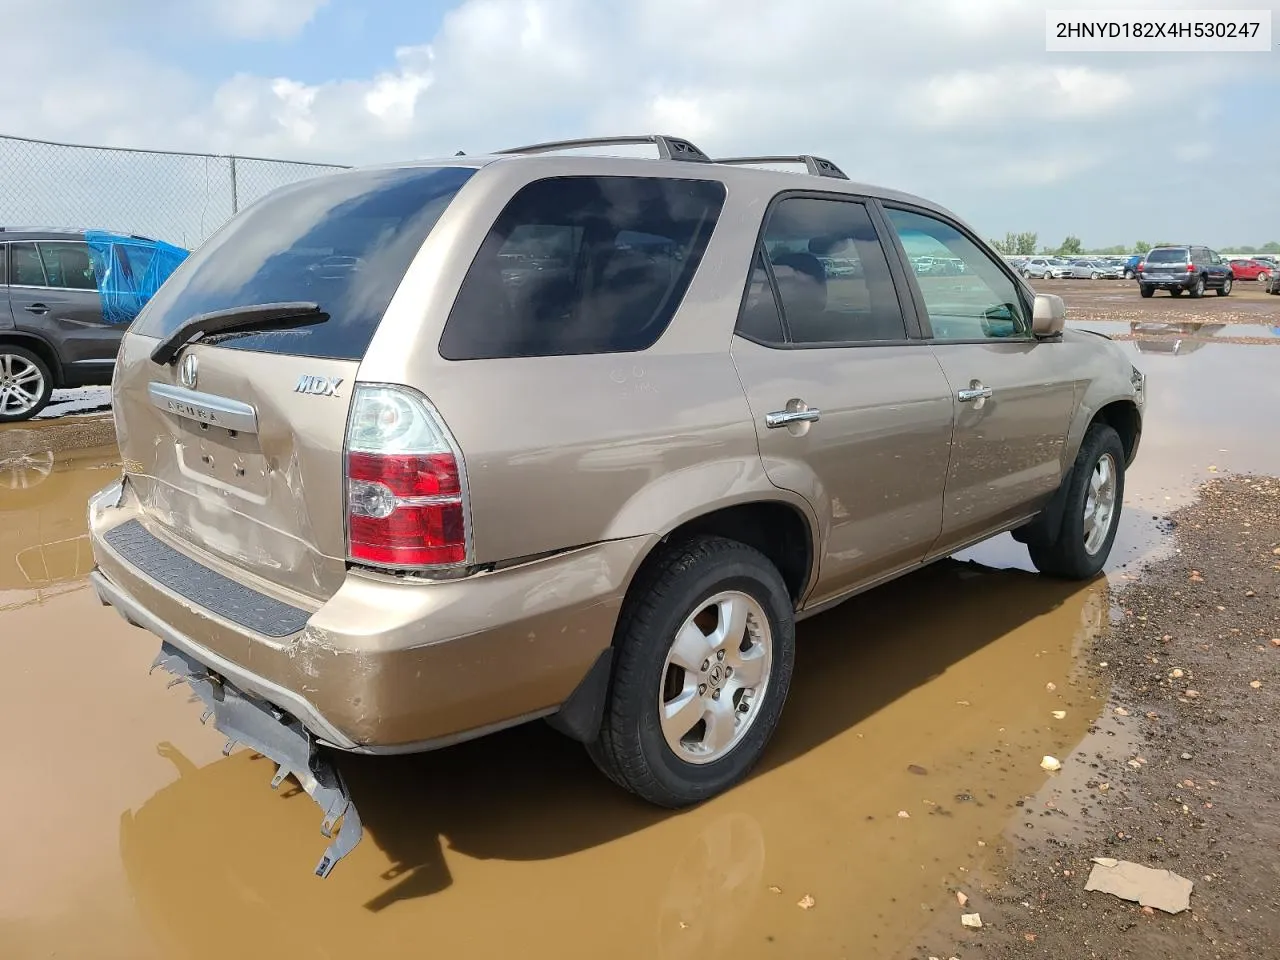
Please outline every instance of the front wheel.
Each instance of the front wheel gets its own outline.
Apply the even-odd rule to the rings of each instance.
[[[777,568],[759,551],[731,540],[703,535],[671,546],[649,563],[629,592],[616,629],[614,673],[599,737],[587,747],[593,760],[613,782],[655,804],[674,809],[713,797],[744,779],[760,757],[775,728],[787,696],[793,667],[795,626],[792,600]]]
[[[1217,290],[1217,296],[1227,296],[1231,293],[1233,286],[1233,280],[1230,276],[1224,279],[1222,287]]]
[[[1091,280],[1095,280],[1099,279],[1099,275],[1097,272],[1093,272],[1089,275]]]
[[[1270,282],[1271,276],[1268,272],[1261,272],[1257,278],[1260,284],[1266,285]]]
[[[1111,551],[1118,527],[1123,503],[1125,459],[1124,448],[1116,431],[1108,425],[1095,423],[1087,431],[1069,478],[1061,524],[1057,537],[1052,543],[1034,539],[1028,543],[1031,560],[1038,570],[1047,575],[1078,580],[1090,579],[1101,571]]]
[[[1126,269],[1123,276],[1125,280],[1129,280],[1134,279],[1135,275],[1134,270]]]

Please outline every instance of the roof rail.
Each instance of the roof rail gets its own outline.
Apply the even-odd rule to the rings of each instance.
[[[848,176],[833,163],[825,158],[804,154],[789,156],[769,156],[717,158],[711,162],[720,164],[743,165],[774,163],[789,163],[804,164],[809,175],[835,178],[849,180]]]
[[[690,141],[669,135],[651,134],[645,135],[587,138],[547,142],[495,151],[495,154],[532,154],[587,147],[616,145],[653,144],[657,147],[658,159],[688,161],[709,162],[710,158]]]

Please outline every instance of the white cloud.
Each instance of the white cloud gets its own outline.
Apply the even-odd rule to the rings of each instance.
[[[232,37],[250,40],[266,40],[288,38],[298,34],[329,0],[196,0],[199,14],[218,30]]]
[[[1265,56],[1074,55],[1044,52],[1045,7],[1099,5],[1095,0],[811,0],[796,5],[758,0],[459,0],[433,35],[399,37],[401,47],[381,52],[386,66],[354,75],[344,72],[342,50],[315,51],[334,73],[322,81],[271,69],[273,58],[265,47],[257,70],[200,81],[164,58],[158,45],[135,51],[121,32],[107,50],[101,37],[109,18],[64,0],[47,0],[40,17],[19,15],[6,23],[11,68],[46,75],[35,96],[16,87],[0,88],[0,131],[68,139],[350,162],[482,151],[540,139],[655,130],[688,136],[712,154],[812,152],[829,156],[853,176],[918,192],[950,205],[984,230],[1030,229],[1104,244],[1160,232],[1250,243],[1273,238],[1280,215],[1274,192],[1248,205],[1169,206],[1139,172],[1167,156],[1182,162],[1163,170],[1164,189],[1186,189],[1207,161],[1223,174],[1260,168],[1280,145],[1276,126],[1232,114],[1240,90],[1274,88],[1274,67]],[[314,16],[326,16],[320,0],[183,0],[206,24],[236,37],[268,40],[295,36]],[[116,95],[122,73],[126,89],[147,90],[146,109],[122,110]],[[142,14],[143,0],[116,0],[113,24]],[[110,88],[98,79],[104,52],[118,65]],[[397,15],[385,5],[367,0],[366,21]],[[1143,0],[1119,6],[1196,6],[1191,0]],[[1179,121],[1143,102],[1177,103]],[[62,66],[54,73],[41,67],[56,48]]]

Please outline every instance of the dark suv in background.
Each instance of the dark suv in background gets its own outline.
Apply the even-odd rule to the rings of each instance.
[[[30,419],[48,405],[53,389],[110,384],[117,351],[125,329],[158,286],[186,255],[187,251],[149,238],[92,231],[0,227],[0,423]]]
[[[1138,276],[1141,297],[1150,298],[1157,289],[1164,289],[1174,296],[1180,296],[1186,290],[1194,299],[1203,296],[1207,289],[1214,289],[1219,296],[1230,295],[1233,283],[1233,274],[1230,265],[1220,255],[1206,247],[1195,245],[1177,245],[1151,248],[1138,268]]]

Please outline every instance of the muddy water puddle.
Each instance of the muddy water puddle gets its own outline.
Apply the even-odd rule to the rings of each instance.
[[[200,707],[147,671],[157,642],[100,607],[85,583],[84,500],[118,469],[109,448],[78,456],[29,454],[12,481],[0,470],[0,721],[39,733],[0,742],[0,850],[0,955],[6,957],[200,958],[292,952],[319,957],[388,955],[614,957],[899,957],[918,931],[960,912],[952,891],[997,868],[1005,850],[1046,833],[1087,829],[1090,786],[1041,771],[1040,759],[1131,750],[1131,735],[1111,717],[1086,656],[1091,635],[1106,625],[1113,583],[1060,583],[1027,573],[1025,549],[1004,536],[803,623],[793,692],[776,739],[757,773],[742,787],[697,809],[673,814],[633,801],[598,775],[579,747],[538,723],[431,755],[390,759],[346,758],[343,764],[366,824],[366,841],[324,882],[309,875],[323,844],[313,803],[297,791],[267,789],[273,768],[244,750],[224,759],[221,738],[198,722]],[[1188,354],[1148,355],[1124,344],[1149,377],[1150,408],[1113,565],[1114,581],[1167,542],[1162,519],[1204,477],[1235,470],[1280,471],[1274,424],[1280,400],[1280,349],[1216,344]]]

